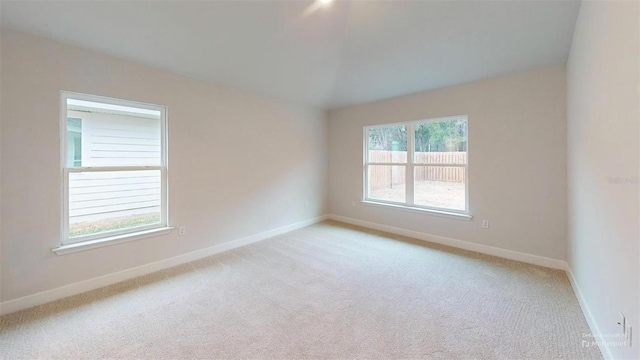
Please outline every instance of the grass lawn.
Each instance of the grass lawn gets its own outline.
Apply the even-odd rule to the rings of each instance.
[[[98,233],[108,231],[118,230],[131,227],[147,225],[160,222],[160,214],[153,213],[149,214],[136,215],[125,217],[116,218],[70,224],[69,231],[70,237],[74,237]]]
[[[451,209],[464,210],[465,206],[465,183],[424,180],[415,182],[414,197],[416,205],[436,207]],[[405,202],[405,184],[396,184],[392,188],[380,189],[371,191],[369,197],[375,199],[397,202]]]

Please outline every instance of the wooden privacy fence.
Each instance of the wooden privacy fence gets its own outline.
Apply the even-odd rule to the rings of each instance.
[[[402,166],[369,166],[369,178],[370,190],[377,190],[394,187],[392,185],[404,184],[406,180],[405,167],[403,164],[398,164]],[[416,181],[427,181],[465,182],[465,170],[463,167],[443,166],[415,166],[414,168]],[[415,152],[416,165],[423,163],[434,164],[465,164],[467,161],[467,152]],[[407,157],[407,151],[393,151],[373,150],[369,152],[369,163],[389,163],[393,162],[406,163]]]

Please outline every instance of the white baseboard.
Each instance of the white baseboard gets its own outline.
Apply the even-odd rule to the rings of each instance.
[[[400,228],[342,216],[331,214],[327,218],[337,221],[403,236],[409,237],[425,241],[449,246],[499,257],[554,269],[567,270],[567,265],[566,261],[545,257],[514,251],[466,241],[449,238],[431,234],[404,229]]]
[[[577,298],[583,313],[586,319],[592,334],[601,334],[597,323],[583,295],[570,267],[567,264],[566,272],[574,292]],[[614,359],[608,346],[606,341],[602,341],[598,346],[601,351],[603,358],[607,360],[611,360]]]
[[[117,272],[14,299],[0,303],[0,315],[4,315],[60,299],[120,282],[196,260],[244,246],[308,226],[328,219],[421,240],[522,262],[556,269],[565,270],[592,333],[596,335],[600,333],[598,326],[567,262],[561,260],[538,256],[440,236],[421,232],[413,231],[333,214],[329,214],[291,224],[286,226],[227,242],[203,249]],[[606,344],[600,348],[605,359],[614,359]]]
[[[6,301],[0,303],[0,315],[8,314],[53,301],[127,280],[161,270],[230,250],[244,246],[314,224],[328,219],[327,215],[322,216],[298,222],[257,234],[226,242],[206,248],[136,267],[71,284]]]

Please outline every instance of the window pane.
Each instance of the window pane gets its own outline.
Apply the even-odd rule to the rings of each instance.
[[[85,172],[69,174],[69,234],[70,238],[86,235],[160,223],[161,219],[161,172],[157,170],[139,171]]]
[[[464,211],[466,206],[465,186],[466,176],[464,167],[426,166],[416,166],[414,169],[414,203],[417,205]]]
[[[415,163],[448,164],[465,164],[467,161],[467,122],[466,118],[418,123],[416,123],[414,131],[415,155],[414,159]]]
[[[368,129],[368,150],[369,162],[374,163],[407,163],[407,130],[405,125],[396,125],[391,126],[377,127]]]
[[[370,165],[368,168],[368,187],[367,194],[369,199],[390,201],[395,202],[406,203],[406,195],[406,175],[405,166],[379,165]]]
[[[161,166],[161,111],[124,106],[118,106],[104,103],[67,99],[67,108],[68,166],[73,167],[128,166]]]
[[[82,143],[81,139],[82,129],[82,120],[79,118],[67,118],[67,167],[81,167],[82,153]]]

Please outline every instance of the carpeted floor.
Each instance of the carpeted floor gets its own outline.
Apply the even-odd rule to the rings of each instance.
[[[468,252],[333,222],[325,222],[246,247],[0,318],[0,359],[54,358],[62,359],[105,358],[190,359],[204,358],[233,359],[369,358],[398,359],[426,358],[431,359],[601,359],[598,348],[581,346],[589,329],[564,272]]]

